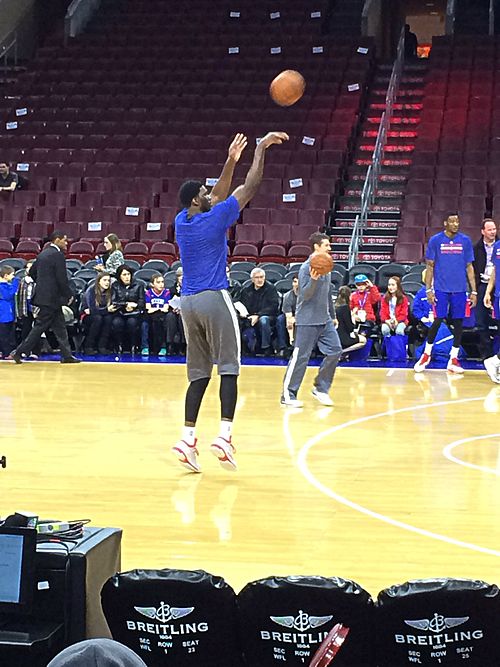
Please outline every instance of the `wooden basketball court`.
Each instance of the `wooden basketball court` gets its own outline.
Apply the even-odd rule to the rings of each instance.
[[[482,371],[469,371],[464,378],[448,376],[445,371],[431,371],[416,377],[412,370],[339,368],[334,387],[335,408],[322,408],[309,393],[315,369],[310,367],[299,396],[307,403],[301,412],[278,405],[284,367],[243,367],[234,438],[239,469],[236,475],[223,471],[207,450],[219,424],[218,379],[210,386],[200,416],[198,433],[203,475],[187,474],[169,451],[180,434],[186,378],[184,365],[168,364],[86,363],[76,367],[35,361],[21,366],[1,363],[0,452],[8,457],[8,468],[0,471],[1,515],[20,509],[35,511],[43,518],[66,519],[91,518],[93,525],[123,527],[122,568],[200,568],[224,577],[238,592],[246,582],[269,575],[314,574],[352,578],[374,595],[386,586],[414,578],[445,576],[477,578],[493,583],[500,581],[500,386],[494,386]]]

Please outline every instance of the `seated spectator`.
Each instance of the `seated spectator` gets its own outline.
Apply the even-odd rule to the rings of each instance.
[[[360,330],[370,333],[375,326],[376,320],[375,307],[380,301],[380,294],[378,289],[368,278],[365,274],[357,274],[354,279],[356,290],[351,294],[350,301],[350,308],[353,314],[354,323],[358,325]]]
[[[34,260],[29,260],[25,266],[25,272],[20,281],[18,290],[16,296],[16,308],[18,321],[18,325],[20,329],[20,343],[26,338],[32,329],[34,320],[33,314],[32,297],[34,292],[35,284],[33,278],[29,275],[29,271],[32,265]],[[38,359],[41,353],[42,347],[42,340],[40,339],[36,344],[30,357],[34,359]]]
[[[116,271],[116,280],[112,285],[112,302],[108,309],[112,314],[112,330],[114,339],[120,351],[133,352],[138,343],[142,312],[144,308],[144,283],[133,280],[133,269],[124,263]]]
[[[286,324],[286,329],[288,334],[290,345],[293,345],[295,330],[295,314],[299,285],[298,274],[295,274],[292,278],[292,289],[287,292],[283,296],[282,307],[282,311],[285,316]]]
[[[168,303],[171,297],[170,290],[165,288],[164,277],[159,273],[152,274],[150,287],[145,291],[145,313],[142,326],[142,334],[143,338],[142,351],[143,355],[151,354],[153,356],[165,356],[167,352],[168,341],[173,341],[175,335],[176,327],[175,319],[167,318],[169,307]]]
[[[186,342],[180,307],[169,302],[169,311],[167,314],[169,337],[167,341],[169,353],[185,354],[186,348]],[[176,269],[176,281],[171,291],[172,297],[176,297],[180,300],[183,276],[182,265]],[[178,303],[177,299],[173,301]]]
[[[7,358],[16,347],[15,334],[15,322],[16,316],[15,297],[19,284],[19,280],[15,276],[14,268],[9,265],[5,264],[0,267],[0,357]]]
[[[381,300],[380,311],[380,315],[382,336],[385,337],[392,335],[404,335],[408,324],[408,320],[409,302],[402,288],[400,276],[394,276],[389,279],[388,284],[387,292]]]
[[[107,272],[103,272],[97,278],[94,285],[87,288],[84,294],[82,302],[83,324],[86,335],[84,345],[84,354],[91,356],[97,354],[109,354],[109,339],[111,331],[112,315],[109,309],[112,302],[111,275]]]
[[[110,639],[104,638],[86,640],[79,642],[68,647],[63,650],[51,660],[47,667],[146,667],[145,663],[134,651],[120,643]]]
[[[0,191],[14,191],[18,187],[19,183],[19,178],[17,172],[11,171],[8,162],[0,162]]]
[[[122,245],[120,240],[117,235],[112,233],[104,238],[104,244],[107,251],[101,256],[97,256],[97,262],[95,266],[96,270],[101,272],[104,271],[108,272],[111,276],[115,276],[118,267],[124,264],[124,256],[122,250]]]
[[[230,275],[230,268],[228,265],[226,268],[226,275],[228,280],[229,286],[228,291],[232,301],[234,303],[238,301],[241,290],[241,286],[239,282],[232,279]]]
[[[243,318],[242,327],[243,338],[250,353],[254,353],[259,341],[261,352],[267,356],[273,355],[272,341],[273,331],[276,335],[278,350],[282,353],[286,345],[286,331],[284,326],[284,316],[281,317],[282,325],[277,327],[279,313],[279,295],[274,285],[266,281],[264,270],[256,266],[251,272],[252,284],[241,290],[239,300],[246,309],[248,314]]]
[[[335,304],[337,324],[337,329],[344,354],[361,348],[366,345],[367,339],[363,334],[358,333],[353,321],[353,315],[349,306],[351,294],[351,289],[347,286],[341,286]]]

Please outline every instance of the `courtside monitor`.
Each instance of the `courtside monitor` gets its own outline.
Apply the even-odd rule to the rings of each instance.
[[[25,614],[30,613],[34,595],[35,583],[36,531],[32,529],[0,526],[0,614]]]

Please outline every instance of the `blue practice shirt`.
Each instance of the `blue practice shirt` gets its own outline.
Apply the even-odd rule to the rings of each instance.
[[[453,238],[448,237],[443,231],[430,238],[425,258],[434,262],[434,290],[448,293],[467,292],[466,266],[474,261],[474,255],[472,243],[468,236],[460,233],[455,234]]]
[[[236,222],[239,216],[239,203],[233,195],[224,201],[217,204],[209,211],[205,213],[200,213],[188,218],[187,209],[183,209],[175,218],[175,229],[176,239],[179,249],[183,272],[181,295],[192,295],[207,290],[217,291],[228,288],[229,284],[226,274],[227,255],[228,251],[226,234],[228,229]]]
[[[492,256],[491,260],[495,269],[495,296],[500,298],[500,241],[496,241],[493,247]]]

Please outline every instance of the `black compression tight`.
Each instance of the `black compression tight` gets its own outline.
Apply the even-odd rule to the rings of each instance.
[[[209,382],[211,378],[203,378],[191,382],[186,393],[185,406],[185,423],[188,425],[195,425],[197,420],[202,401]],[[238,376],[234,375],[222,375],[220,378],[220,391],[219,393],[221,405],[221,419],[225,421],[233,421],[237,399],[237,382]]]
[[[234,375],[220,375],[220,389],[219,393],[221,405],[221,419],[225,421],[233,421],[237,400],[237,395],[238,391],[237,384],[238,376]]]
[[[453,334],[453,347],[459,347],[461,342],[463,331],[463,319],[452,319],[451,322]],[[444,318],[436,318],[433,323],[429,331],[427,338],[427,343],[433,344],[435,340],[439,327],[443,321]]]
[[[185,404],[185,423],[191,425],[196,424],[203,397],[209,382],[210,378],[203,378],[191,382],[186,393]]]

